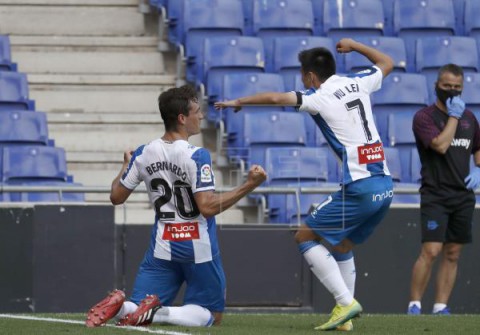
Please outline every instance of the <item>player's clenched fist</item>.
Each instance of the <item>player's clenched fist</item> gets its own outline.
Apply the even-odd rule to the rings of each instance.
[[[251,182],[257,186],[264,182],[267,178],[267,174],[263,168],[259,165],[252,165],[249,171],[247,179]]]
[[[337,52],[340,53],[348,53],[354,50],[354,45],[357,42],[350,38],[343,38],[337,43],[336,48]]]

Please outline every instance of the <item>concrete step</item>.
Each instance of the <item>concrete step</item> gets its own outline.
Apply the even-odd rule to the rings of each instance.
[[[138,113],[148,114],[153,113],[159,114],[157,99],[160,93],[169,88],[174,86],[173,82],[155,85],[146,85],[142,84],[134,85],[94,85],[44,84],[30,84],[30,98],[35,100],[37,109],[48,112],[70,112],[75,113],[79,112],[104,114],[109,113],[121,113],[134,115]]]
[[[50,112],[47,116],[49,124],[66,124],[64,123],[73,124],[152,124],[163,123],[159,112],[151,113],[140,113],[136,112],[128,113],[100,113],[60,112]]]
[[[27,35],[98,35],[102,36],[113,35],[125,35],[130,36],[135,35],[140,36],[145,34],[145,26],[144,17],[138,10],[137,5],[131,6],[100,6],[95,5],[87,6],[71,6],[60,4],[57,6],[42,6],[35,4],[22,6],[15,3],[15,5],[5,4],[0,4],[0,31],[4,34]]]
[[[46,84],[49,85],[55,84],[76,85],[155,85],[159,86],[166,85],[174,86],[175,80],[175,75],[167,74],[157,75],[159,74],[149,75],[133,75],[111,74],[102,75],[100,74],[32,74],[28,76],[28,81],[30,85]]]
[[[130,48],[130,50],[115,48],[107,51],[103,51],[104,48],[92,47],[85,48],[88,50],[73,50],[76,48],[66,47],[22,47],[24,48],[14,47],[12,51],[12,57],[18,65],[18,70],[30,74],[34,74],[38,73],[43,74],[53,73],[68,74],[114,74],[118,75],[143,74],[153,75],[158,74],[165,74],[165,69],[163,55],[154,48]]]
[[[10,35],[10,42],[13,49],[28,47],[46,46],[65,47],[86,47],[90,48],[94,47],[109,48],[133,48],[137,47],[154,48],[158,45],[158,36],[82,36],[40,35]]]
[[[0,0],[0,5],[30,5],[53,6],[117,6],[137,6],[139,1],[140,0]]]

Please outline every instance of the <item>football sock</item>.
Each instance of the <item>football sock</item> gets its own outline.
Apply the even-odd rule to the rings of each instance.
[[[125,301],[122,306],[121,308],[115,317],[118,320],[122,318],[127,314],[135,312],[138,307],[139,306],[130,301]]]
[[[197,305],[190,304],[179,307],[163,307],[158,310],[155,314],[153,320],[154,323],[165,323],[182,326],[187,326],[198,327],[205,326],[207,327],[213,325],[214,319],[212,313],[207,309]]]
[[[356,273],[356,269],[353,255],[352,251],[347,254],[343,254],[342,257],[337,257],[336,253],[331,253],[337,261],[342,277],[344,281],[352,296],[354,296],[355,289]],[[346,259],[345,255],[347,255],[350,254],[350,258]]]
[[[343,306],[347,306],[351,304],[353,300],[353,297],[346,285],[342,277],[338,264],[327,249],[322,245],[314,241],[308,241],[299,244],[299,248],[314,274],[333,296],[338,304]]]
[[[421,310],[421,302],[419,301],[410,301],[408,306],[409,310],[413,305],[417,305]]]
[[[447,306],[446,304],[440,303],[435,303],[433,307],[433,313],[436,313],[446,308]]]

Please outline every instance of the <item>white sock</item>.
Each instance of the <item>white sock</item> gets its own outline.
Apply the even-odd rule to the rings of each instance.
[[[212,326],[214,320],[213,316],[209,310],[200,306],[191,304],[178,307],[163,307],[158,310],[155,314],[153,320],[154,323],[165,323],[182,326],[193,326],[191,327]]]
[[[410,308],[414,305],[417,305],[421,310],[421,302],[419,301],[410,301],[409,306],[408,304],[408,308]]]
[[[446,304],[440,303],[435,303],[433,307],[433,313],[436,313],[446,308],[447,306]]]
[[[138,307],[139,306],[130,301],[125,301],[122,306],[121,308],[115,317],[118,321],[119,320],[129,313],[131,313],[135,312]]]
[[[313,273],[334,297],[338,305],[347,306],[353,302],[353,297],[346,285],[339,268],[338,264],[328,250],[322,244],[317,244],[316,246],[312,247],[303,253],[303,254]]]
[[[355,289],[356,273],[354,258],[353,257],[349,259],[344,261],[337,261],[342,277],[348,289],[352,296],[354,296]]]

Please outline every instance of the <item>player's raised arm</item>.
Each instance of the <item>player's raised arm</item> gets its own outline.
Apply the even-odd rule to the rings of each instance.
[[[339,41],[336,46],[337,52],[342,53],[347,53],[355,51],[361,54],[369,59],[373,63],[380,68],[383,74],[383,77],[385,77],[392,71],[393,67],[393,61],[391,57],[374,48],[373,48],[349,38],[344,38]]]
[[[297,98],[295,92],[288,92],[284,93],[274,92],[263,92],[265,93],[260,93],[250,96],[243,97],[233,100],[215,102],[214,106],[217,110],[230,107],[234,108],[235,112],[239,111],[242,106],[253,105],[267,105],[290,106],[296,106],[297,102]]]

